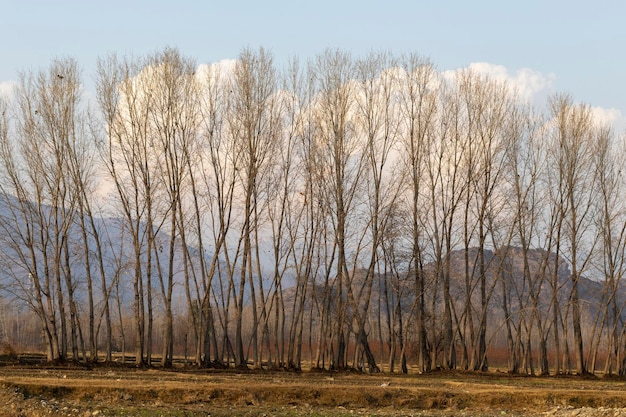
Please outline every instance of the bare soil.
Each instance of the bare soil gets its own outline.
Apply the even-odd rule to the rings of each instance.
[[[305,372],[210,370],[179,368],[173,370],[153,369],[139,369],[128,366],[30,365],[13,364],[0,366],[0,416],[308,416],[578,416],[626,416],[626,380],[590,377],[523,377],[497,373],[455,373],[439,372],[425,375],[367,374],[357,373]]]

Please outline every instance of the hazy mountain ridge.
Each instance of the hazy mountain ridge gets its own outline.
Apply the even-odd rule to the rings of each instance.
[[[524,256],[521,248],[512,246],[495,252],[491,250],[484,250],[486,296],[488,300],[487,319],[489,325],[499,326],[505,319],[503,307],[505,291],[510,319],[517,320],[520,314],[528,315],[534,299],[542,317],[549,317],[554,304],[558,303],[558,310],[570,309],[569,301],[572,284],[570,267],[565,259],[556,257],[554,253],[548,254],[542,249],[530,249],[527,253],[528,273],[524,274]],[[374,275],[370,299],[358,298],[358,294],[366,287],[365,270],[358,270],[351,279],[353,298],[351,302],[344,288],[343,298],[349,317],[353,316],[355,303],[361,310],[369,300],[368,315],[371,323],[375,323],[379,314],[393,316],[398,308],[409,322],[415,302],[415,275],[398,277]],[[474,247],[466,250],[453,250],[450,255],[450,289],[452,302],[459,316],[463,314],[467,298],[466,288],[470,287],[472,310],[475,319],[480,315],[482,306],[478,260],[479,249]],[[579,279],[579,302],[586,320],[592,320],[601,313],[600,309],[606,302],[606,289],[602,281],[582,275]],[[434,261],[424,265],[423,272],[427,290],[426,304],[428,316],[432,319],[434,301],[435,315],[443,315],[442,273]],[[324,298],[324,282],[318,282],[313,287],[310,308],[320,308]],[[626,303],[626,284],[620,282],[615,294],[617,305]],[[328,284],[330,296],[334,299],[332,307],[336,307],[336,282],[333,278]],[[293,288],[285,289],[289,306],[293,301]],[[466,257],[470,279],[466,281]],[[553,287],[557,288],[556,297],[553,297]],[[554,266],[558,261],[558,268],[555,275]],[[433,291],[435,285],[439,286],[437,291]],[[402,298],[398,304],[397,295]],[[626,319],[626,311],[621,316]]]

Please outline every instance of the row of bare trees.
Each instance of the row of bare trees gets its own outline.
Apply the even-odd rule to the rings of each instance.
[[[16,309],[26,304],[39,317],[48,360],[112,360],[115,351],[132,354],[138,366],[160,360],[163,366],[172,366],[183,326],[197,366],[276,367],[300,369],[306,361],[315,368],[407,371],[410,364],[420,373],[440,368],[488,370],[490,354],[498,347],[505,351],[508,370],[515,373],[590,372],[626,373],[626,327],[623,322],[626,293],[621,279],[626,267],[623,156],[621,139],[595,119],[591,108],[563,94],[550,97],[546,111],[540,113],[518,96],[513,86],[465,69],[446,75],[418,55],[396,57],[378,52],[358,59],[341,50],[327,50],[302,66],[296,59],[281,70],[266,50],[244,50],[236,61],[199,66],[173,48],[149,56],[100,59],[95,77],[95,100],[85,103],[79,66],[73,59],[54,60],[48,69],[22,74],[11,96],[0,101],[0,168],[3,295]]]

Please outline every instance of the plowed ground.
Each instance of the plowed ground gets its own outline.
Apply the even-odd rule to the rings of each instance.
[[[497,373],[456,373],[439,372],[426,375],[406,375],[316,372],[304,372],[208,370],[181,368],[172,370],[117,367],[65,365],[61,366],[12,364],[0,367],[0,416],[284,416],[352,416],[356,415],[379,416],[482,416],[595,415],[618,416],[626,414],[626,379],[562,377],[523,377]]]

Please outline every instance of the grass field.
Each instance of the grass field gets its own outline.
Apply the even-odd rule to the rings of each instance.
[[[619,416],[626,414],[626,380],[603,378],[510,376],[502,373],[480,373],[440,372],[424,375],[411,374],[405,375],[316,372],[305,372],[206,370],[183,368],[172,370],[98,366],[89,368],[76,365],[57,366],[12,364],[0,367],[0,415],[5,416],[302,416],[398,416],[403,415],[426,416],[509,416],[568,415]]]

